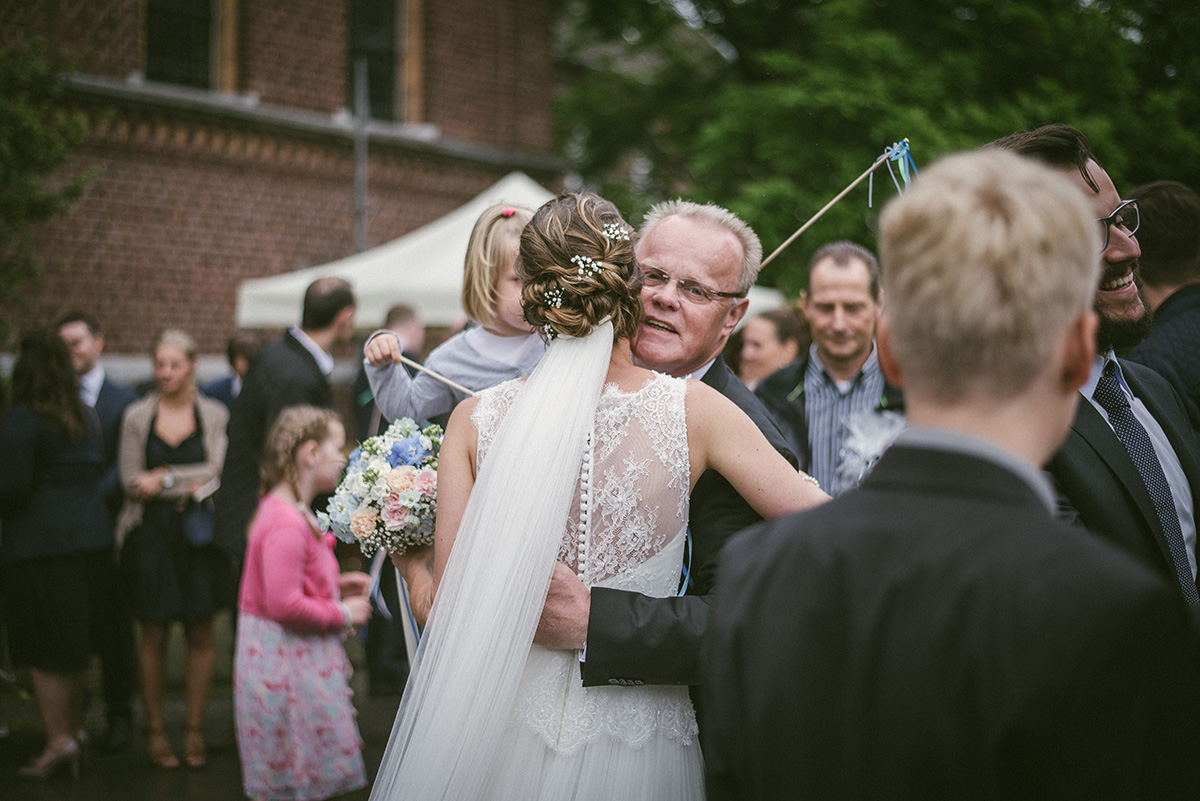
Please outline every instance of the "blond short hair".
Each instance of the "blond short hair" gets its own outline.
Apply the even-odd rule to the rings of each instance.
[[[975,391],[1004,399],[1024,391],[1047,360],[1066,327],[1091,308],[1099,277],[1099,231],[1085,197],[1066,177],[1048,167],[1009,152],[985,151],[949,156],[924,171],[906,194],[889,202],[880,219],[880,251],[888,322],[894,354],[909,384],[916,385],[944,402],[954,402]]]
[[[645,237],[657,224],[670,217],[677,216],[699,221],[725,230],[738,239],[743,253],[736,293],[745,294],[755,282],[761,266],[762,256],[761,242],[753,229],[732,212],[714,204],[701,204],[680,199],[656,203],[646,215],[638,234],[639,239]]]
[[[485,328],[493,327],[496,320],[496,288],[500,275],[514,260],[517,254],[521,232],[532,217],[532,210],[513,206],[497,205],[486,209],[476,222],[469,239],[464,265],[464,280],[461,299],[466,314]]]

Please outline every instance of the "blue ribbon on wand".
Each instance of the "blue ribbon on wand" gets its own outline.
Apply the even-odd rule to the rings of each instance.
[[[897,161],[906,187],[910,183],[909,169],[915,175],[917,171],[909,150],[908,138],[890,146],[873,162],[871,166],[816,213],[769,255],[760,265],[764,267],[777,257],[780,253],[845,196],[883,164],[887,163],[891,171],[891,161]]]

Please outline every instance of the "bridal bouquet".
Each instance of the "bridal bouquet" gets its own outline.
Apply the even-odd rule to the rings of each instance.
[[[368,557],[380,550],[390,553],[399,553],[433,544],[436,508],[436,474],[443,429],[432,424],[422,429],[410,418],[400,418],[383,433],[365,440],[350,455],[345,473],[325,511],[318,513],[318,523],[345,542],[356,542]]]

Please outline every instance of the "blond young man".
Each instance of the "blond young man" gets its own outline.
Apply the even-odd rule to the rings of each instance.
[[[858,488],[817,509],[750,530],[731,541],[724,554],[705,653],[703,686],[709,721],[701,731],[712,799],[1137,798],[1185,797],[1195,791],[1188,767],[1200,743],[1200,647],[1178,592],[1118,549],[1053,519],[1054,494],[1040,470],[1069,428],[1095,350],[1098,231],[1088,203],[1065,177],[1013,154],[992,152],[953,156],[927,169],[904,197],[890,203],[880,222],[886,306],[876,341],[884,372],[905,391],[910,426]]]

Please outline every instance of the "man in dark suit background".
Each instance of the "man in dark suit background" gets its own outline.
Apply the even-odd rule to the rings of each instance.
[[[248,331],[237,331],[227,344],[227,358],[231,371],[229,375],[202,385],[200,389],[203,393],[225,405],[228,410],[232,411],[234,401],[240,393],[251,362],[259,347],[259,342],[256,336]]]
[[[117,575],[115,547],[112,552],[96,554],[89,568],[89,580],[95,582],[96,615],[95,622],[96,650],[100,657],[102,669],[102,689],[105,700],[107,725],[103,746],[112,751],[124,750],[129,744],[132,720],[132,700],[136,686],[137,666],[133,621]],[[80,381],[80,395],[85,404],[95,411],[102,433],[105,469],[102,487],[111,522],[115,521],[124,499],[124,489],[120,480],[118,458],[122,417],[127,406],[137,399],[137,394],[109,379],[100,360],[104,347],[104,337],[95,316],[81,311],[67,313],[58,321],[56,329],[68,348],[74,369]]]
[[[1042,161],[1066,176],[1087,198],[1102,230],[1102,274],[1094,307],[1099,315],[1096,356],[1069,435],[1048,466],[1061,493],[1060,515],[1121,546],[1177,584],[1190,604],[1200,608],[1200,594],[1196,581],[1196,513],[1200,490],[1200,454],[1181,400],[1170,385],[1156,372],[1116,356],[1116,352],[1137,345],[1150,330],[1152,319],[1141,293],[1138,262],[1141,252],[1135,235],[1140,221],[1136,201],[1123,201],[1107,173],[1096,161],[1087,138],[1073,127],[1057,123],[1027,132],[1017,132],[988,146],[1010,150]],[[1130,452],[1146,454],[1139,464]]]
[[[1054,491],[1039,468],[1066,435],[1094,355],[1097,230],[1088,203],[1061,174],[1006,152],[957,155],[925,170],[907,194],[889,204],[880,221],[883,274],[888,302],[878,332],[879,359],[890,380],[904,389],[910,425],[858,488],[815,510],[763,524],[732,539],[724,551],[704,659],[704,694],[709,721],[701,730],[712,798],[962,799],[967,798],[1179,798],[1196,796],[1193,760],[1200,743],[1200,646],[1178,591],[1115,546],[1053,519]]]
[[[1129,194],[1138,201],[1141,223],[1137,235],[1142,252],[1140,271],[1143,281],[1143,297],[1154,316],[1154,325],[1149,335],[1128,354],[1130,360],[1151,368],[1168,380],[1178,393],[1188,412],[1194,434],[1200,443],[1200,195],[1179,181],[1162,180],[1140,186]]]
[[[244,554],[247,530],[257,504],[260,478],[259,463],[266,435],[279,413],[288,406],[303,404],[329,408],[334,404],[329,377],[335,362],[330,353],[336,346],[348,343],[353,330],[356,301],[350,285],[341,278],[326,277],[315,280],[305,292],[300,326],[291,328],[278,340],[263,347],[249,368],[242,390],[234,404],[228,426],[229,443],[221,477],[221,486],[215,498],[214,539],[240,568]]]
[[[720,352],[749,305],[745,296],[757,277],[762,251],[757,235],[735,215],[722,208],[676,200],[658,204],[646,215],[635,253],[644,273],[642,326],[633,347],[637,364],[678,377],[697,378],[731,399],[759,426],[771,444],[793,464],[797,462],[761,403],[724,363]],[[691,494],[689,522],[692,544],[687,594],[676,598],[653,598],[633,592],[596,587],[589,594],[570,570],[557,568],[536,642],[553,647],[584,649],[581,671],[584,685],[695,684],[699,681],[699,647],[708,620],[709,598],[719,550],[731,534],[762,519],[715,470],[705,472]]]

